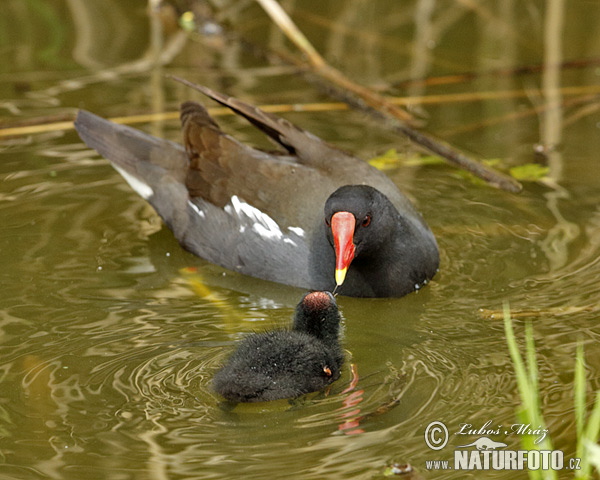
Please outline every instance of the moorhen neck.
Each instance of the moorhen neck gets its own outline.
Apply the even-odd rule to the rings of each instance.
[[[323,389],[339,378],[344,355],[338,341],[340,315],[334,297],[328,292],[319,291],[306,294],[296,307],[292,331],[271,331],[260,334],[253,334],[244,339],[230,357],[224,367],[215,374],[212,384],[214,390],[229,401],[236,402],[255,402],[291,398]]]
[[[375,297],[402,296],[415,290],[435,275],[440,260],[434,236],[418,212],[390,179],[366,162],[333,147],[289,122],[236,99],[197,85],[198,90],[247,119],[283,147],[280,153],[267,152],[244,145],[222,131],[203,106],[187,101],[181,107],[184,146],[103,119],[85,111],[80,111],[75,122],[76,129],[86,144],[105,156],[134,189],[153,206],[184,248],[213,263],[244,274],[293,286],[319,290],[332,290],[337,284],[339,293],[351,296]]]

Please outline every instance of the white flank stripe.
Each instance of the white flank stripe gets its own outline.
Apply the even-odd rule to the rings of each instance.
[[[231,199],[230,203],[224,207],[224,211],[233,216],[234,215],[239,218],[240,222],[242,223],[239,227],[239,232],[242,233],[246,230],[246,226],[250,227],[253,231],[262,237],[271,240],[283,240],[283,242],[296,246],[295,242],[282,232],[278,224],[268,215],[260,210],[245,202],[235,195]],[[297,227],[288,227],[289,231],[299,237],[304,237],[304,229]]]
[[[288,230],[300,237],[304,237],[305,233],[303,229],[299,227],[288,227]]]
[[[252,206],[245,202],[241,201],[235,194],[231,199],[231,203],[234,210],[239,217],[245,216],[257,223],[263,225],[266,229],[279,232],[281,235],[281,230],[275,221],[271,217],[260,210]]]
[[[274,239],[279,239],[283,237],[282,233],[279,229],[275,230],[266,228],[259,223],[255,223],[252,227],[254,231],[260,235],[265,238]]]
[[[153,195],[153,191],[151,187],[133,175],[113,163],[113,166],[136,192],[143,198],[147,200],[149,198]]]
[[[231,199],[231,204],[225,206],[225,211],[230,214],[234,214],[242,220],[244,219],[252,222],[252,228],[262,236],[269,238],[281,238],[283,234],[277,223],[268,215],[256,208],[239,199],[235,194]]]
[[[196,213],[196,214],[202,218],[205,218],[205,212],[192,202],[193,201],[188,200],[188,204]]]

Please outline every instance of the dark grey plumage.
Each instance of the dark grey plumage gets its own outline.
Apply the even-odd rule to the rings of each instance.
[[[335,250],[329,239],[324,219],[332,202],[342,211],[360,212],[368,208],[374,220],[372,227],[364,231],[363,238],[377,239],[380,234],[390,234],[384,249],[357,248],[355,258],[349,267],[347,280],[338,291],[343,295],[363,297],[401,296],[411,292],[435,275],[439,261],[437,243],[426,223],[410,202],[387,176],[362,160],[333,147],[287,121],[241,101],[201,86],[195,86],[204,94],[244,117],[276,141],[283,149],[278,153],[262,151],[241,143],[222,131],[203,106],[193,102],[185,102],[180,108],[184,145],[157,138],[124,125],[119,125],[81,110],[74,125],[85,143],[107,158],[136,191],[152,205],[184,248],[204,259],[236,272],[271,281],[313,290],[332,290],[335,286]],[[365,184],[379,192],[379,196],[365,195]],[[362,218],[356,217],[357,231]]]
[[[305,295],[296,308],[292,330],[279,330],[250,335],[240,343],[223,368],[215,375],[212,385],[215,391],[232,402],[255,402],[297,397],[304,394],[323,389],[339,378],[343,359],[343,353],[338,340],[340,316],[335,300],[329,292],[313,292]]]

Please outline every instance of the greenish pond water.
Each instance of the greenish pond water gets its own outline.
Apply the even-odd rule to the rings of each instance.
[[[475,441],[481,434],[457,435],[462,424],[503,426],[494,439],[518,451],[521,436],[510,432],[520,400],[499,312],[507,299],[514,312],[519,345],[524,346],[524,320],[533,321],[544,415],[554,448],[564,451],[565,463],[576,454],[572,379],[578,340],[585,345],[588,391],[600,389],[600,171],[598,157],[600,149],[600,1],[569,1],[556,16],[542,1],[398,2],[282,2],[324,57],[358,83],[372,86],[444,75],[445,82],[398,84],[397,96],[427,96],[427,101],[410,109],[423,120],[425,130],[485,159],[501,159],[506,167],[536,162],[549,166],[549,182],[525,182],[523,193],[514,196],[471,181],[446,164],[397,164],[385,172],[413,199],[439,239],[441,271],[425,289],[400,299],[337,299],[344,316],[345,371],[328,394],[318,393],[295,401],[224,408],[209,387],[211,377],[239,339],[247,333],[286,325],[303,291],[232,274],[184,252],[154,212],[101,157],[86,148],[72,129],[0,138],[0,479],[382,478],[389,463],[411,463],[415,478],[526,478],[526,471],[428,471],[427,460],[452,460],[455,447]],[[29,119],[63,120],[82,107],[106,117],[176,110],[179,102],[199,95],[163,77],[171,72],[258,104],[331,101],[289,67],[266,63],[234,39],[187,37],[166,22],[164,35],[154,35],[145,1],[7,1],[0,25],[0,120],[11,125]],[[357,111],[330,111],[286,114],[287,118],[330,142],[370,159],[392,149],[407,150],[407,143]],[[259,44],[279,48],[288,45],[256,4],[229,2],[226,17],[240,33]],[[223,116],[218,121],[240,140],[267,146],[260,134],[241,120]],[[450,433],[447,447],[431,451],[423,437],[428,424],[443,421]],[[178,120],[138,124],[138,128],[180,141]],[[350,364],[356,365],[359,383],[349,392]],[[537,144],[557,146],[545,157],[534,154]],[[499,92],[495,98],[475,98],[484,92]],[[465,94],[459,101],[449,101],[448,94]],[[479,75],[453,79],[449,76],[475,72]],[[559,478],[573,478],[572,471],[562,470]]]

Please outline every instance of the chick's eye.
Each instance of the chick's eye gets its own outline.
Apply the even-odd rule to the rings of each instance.
[[[362,221],[362,223],[361,223],[363,227],[368,227],[371,222],[371,217],[370,215],[366,215]]]

